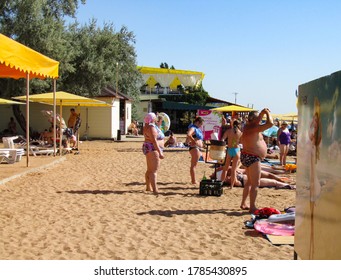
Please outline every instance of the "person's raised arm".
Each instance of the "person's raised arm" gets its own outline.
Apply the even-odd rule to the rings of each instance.
[[[265,114],[266,116],[266,120],[265,124],[262,125],[263,129],[264,127],[263,131],[273,126],[274,124],[273,119],[270,113],[270,110],[268,108],[264,108],[260,114],[260,117],[262,114],[262,118]]]

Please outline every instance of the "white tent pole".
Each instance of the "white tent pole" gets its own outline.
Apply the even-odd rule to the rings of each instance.
[[[29,73],[27,73],[26,76],[26,156],[27,168],[29,165],[29,161],[30,147],[29,122]]]
[[[62,144],[62,118],[63,120],[62,115],[62,99],[60,99],[60,123],[59,127],[60,131],[58,132],[60,132],[59,145],[59,151],[61,157],[62,154],[62,147],[63,149]]]
[[[77,141],[76,146],[78,153],[79,151],[79,134],[80,126],[77,131]],[[80,118],[80,104],[78,104],[78,113]]]
[[[53,142],[54,156],[56,156],[57,149],[56,148],[56,116],[56,79],[53,80],[54,83],[53,88],[54,86],[53,93],[53,140],[54,138]]]

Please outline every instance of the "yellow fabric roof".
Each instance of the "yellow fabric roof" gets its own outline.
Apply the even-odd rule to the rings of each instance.
[[[96,107],[110,107],[111,105],[105,102],[99,100],[88,98],[81,96],[69,93],[62,91],[57,91],[56,94],[56,105],[69,106],[73,106]],[[29,96],[29,100],[33,102],[39,102],[48,104],[52,105],[53,103],[53,92],[49,93],[45,93],[32,95]],[[26,100],[26,96],[16,96],[18,97],[13,97],[13,99],[22,100]]]
[[[20,104],[26,104],[24,103],[19,102],[12,100],[11,100],[0,98],[0,104],[5,105]]]
[[[137,66],[137,69],[143,74],[178,74],[197,75],[201,75],[203,79],[204,77],[204,73],[196,71],[184,70],[169,69],[163,68],[148,67],[142,66]]]
[[[257,111],[256,109],[250,108],[245,107],[236,105],[227,105],[229,106],[225,106],[217,108],[212,109],[210,109],[214,111],[225,112],[244,112]]]
[[[169,87],[173,89],[176,89],[178,85],[190,86],[194,87],[201,81],[202,81],[205,75],[201,72],[196,71],[182,70],[170,69],[149,67],[137,66],[138,71],[142,74],[143,82],[150,87],[154,87],[157,82],[163,87]]]
[[[25,46],[17,42],[2,34],[0,34],[0,77],[13,78],[17,79],[20,78],[26,78],[26,74],[29,73],[29,79],[36,78],[42,79],[49,78],[58,78],[58,72],[59,62],[52,59],[37,52],[32,49]]]

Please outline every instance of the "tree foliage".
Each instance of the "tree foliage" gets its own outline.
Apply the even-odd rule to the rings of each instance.
[[[166,62],[162,62],[160,65],[160,68],[169,69],[171,69],[175,70],[174,66],[173,65],[169,68],[169,66]]]
[[[116,88],[116,83],[120,92],[127,94],[137,100],[139,99],[139,90],[136,85],[141,77],[136,68],[135,35],[124,26],[116,33],[113,24],[105,24],[102,28],[98,27],[95,19],[90,20],[88,24],[82,26],[76,21],[66,26],[65,21],[66,17],[75,18],[76,11],[80,4],[85,4],[86,0],[1,0],[0,5],[0,32],[37,51],[60,62],[59,73],[59,78],[57,82],[57,89],[88,96],[96,96],[103,87],[110,85]],[[0,79],[0,96],[9,97],[24,94],[25,90],[25,80]],[[30,93],[37,93],[52,91],[52,83],[48,80],[33,79],[30,85]]]
[[[119,32],[115,32],[113,24],[105,24],[102,29],[97,27],[96,20],[92,19],[88,25],[81,26],[77,23],[70,25],[68,34],[74,54],[73,59],[69,62],[73,66],[73,70],[66,73],[62,80],[64,88],[70,91],[81,94],[86,94],[90,96],[95,96],[99,94],[101,89],[108,85],[118,86],[118,90],[131,96],[135,97],[139,91],[135,85],[140,77],[140,75],[136,68],[136,56],[134,47],[135,37],[133,33],[128,31],[126,27],[122,27]]]
[[[85,4],[85,0],[27,0],[23,1],[19,0],[3,0],[0,5],[0,32],[31,48],[44,54],[45,55],[61,62],[59,71],[61,75],[71,67],[67,64],[71,53],[68,47],[69,43],[66,39],[64,23],[64,16],[74,17],[80,1]],[[0,95],[8,97],[23,94],[25,90],[25,84],[24,80],[0,79],[1,90]],[[44,92],[51,89],[51,82],[47,80],[33,80],[30,85],[30,89],[31,93],[37,93]]]

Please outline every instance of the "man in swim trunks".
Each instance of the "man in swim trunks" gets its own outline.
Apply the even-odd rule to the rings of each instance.
[[[259,184],[260,186],[261,168],[261,160],[264,159],[267,153],[267,145],[264,140],[261,132],[273,126],[273,120],[269,109],[265,108],[260,113],[253,111],[249,113],[248,117],[248,121],[244,128],[241,140],[243,147],[241,154],[241,163],[245,166],[247,175],[249,179],[243,190],[243,195],[241,205],[241,209],[250,209],[250,213],[254,213],[255,210],[257,210],[256,204],[256,200],[258,189]],[[250,193],[250,205],[249,208],[246,204],[246,199]],[[266,120],[264,124],[260,124],[264,116],[266,116]]]

